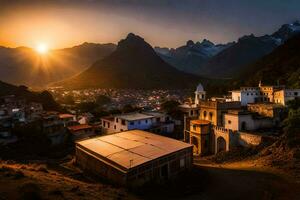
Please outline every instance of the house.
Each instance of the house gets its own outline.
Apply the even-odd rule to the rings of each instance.
[[[132,187],[139,186],[151,181],[162,182],[174,178],[191,169],[193,157],[192,150],[192,145],[176,140],[144,131],[140,130],[132,130],[110,135],[83,140],[76,143],[76,162],[83,170],[106,179],[116,184]]]
[[[47,136],[51,141],[52,145],[56,145],[61,144],[65,141],[66,131],[63,121],[59,118],[59,113],[55,112],[46,112],[45,114],[44,112],[41,119],[42,123],[42,130],[43,134],[46,134]]]
[[[94,118],[94,116],[90,113],[83,113],[82,115],[78,116],[78,123],[83,124],[87,124],[91,123],[91,122]]]
[[[59,117],[60,119],[63,123],[65,127],[76,125],[79,123],[77,122],[76,121],[76,116],[71,114],[59,114]]]
[[[70,132],[72,136],[73,141],[76,141],[88,138],[95,137],[96,135],[94,127],[90,125],[86,124],[78,124],[80,125],[69,126],[68,129]]]
[[[125,131],[130,130],[138,129],[139,130],[148,130],[148,131],[157,133],[161,134],[168,133],[172,133],[174,130],[174,123],[171,119],[171,117],[163,113],[157,112],[143,112],[141,113],[136,112],[132,113],[122,114],[111,116],[109,116],[101,118],[102,130],[103,133],[108,134]]]
[[[252,131],[260,129],[265,129],[274,127],[274,123],[273,118],[268,117],[264,117],[255,113],[249,111],[241,110],[231,110],[229,111],[224,116],[224,125],[225,129],[229,129],[233,131]]]
[[[300,89],[284,89],[274,92],[274,103],[276,103],[281,104],[285,106],[289,100],[290,101],[293,100],[297,98],[300,98]]]

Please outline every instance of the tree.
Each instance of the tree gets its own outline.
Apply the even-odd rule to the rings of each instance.
[[[129,104],[125,105],[122,109],[122,112],[125,113],[134,112],[139,110],[140,109]]]
[[[96,99],[96,104],[100,106],[101,106],[111,103],[111,98],[107,96],[103,95],[99,95]]]
[[[62,100],[62,103],[70,105],[74,105],[75,103],[74,98],[73,100],[73,96],[69,95],[65,96]]]
[[[291,147],[296,147],[296,146],[300,147],[300,101],[299,99],[295,99],[295,100],[288,102],[289,112],[287,119],[285,119],[284,124],[284,131],[287,141],[288,146]]]
[[[168,101],[167,101],[161,104],[161,109],[171,116],[173,117],[171,118],[177,119],[181,119],[183,117],[183,113],[179,108],[180,103],[176,101],[172,100]]]
[[[95,110],[98,106],[96,103],[92,102],[82,102],[84,103],[80,103],[78,106],[78,109],[82,112],[91,112]]]
[[[169,114],[177,110],[178,110],[178,106],[181,104],[179,102],[172,100],[168,101],[165,101],[165,102],[161,104],[161,109]]]

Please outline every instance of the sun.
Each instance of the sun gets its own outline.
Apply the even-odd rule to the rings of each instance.
[[[49,50],[48,45],[44,43],[40,43],[36,46],[35,50],[36,48],[37,53],[41,54],[42,55],[46,54]]]

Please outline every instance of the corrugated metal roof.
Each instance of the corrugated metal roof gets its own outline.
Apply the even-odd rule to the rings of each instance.
[[[114,163],[127,169],[134,167],[149,161],[163,156],[186,148],[191,147],[191,145],[177,140],[161,136],[144,131],[140,130],[133,130],[105,136],[84,140],[76,143],[99,156],[99,158],[104,157]]]

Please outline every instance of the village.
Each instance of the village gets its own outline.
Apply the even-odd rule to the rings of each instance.
[[[74,154],[75,162],[82,170],[106,179],[115,184],[131,187],[141,186],[150,181],[160,183],[182,176],[187,171],[191,170],[194,158],[212,155],[228,151],[236,147],[254,147],[279,135],[277,130],[288,111],[287,102],[300,97],[300,89],[288,89],[283,86],[266,86],[259,82],[258,87],[242,87],[238,90],[230,91],[232,96],[207,98],[206,92],[201,84],[197,86],[193,102],[188,101],[176,107],[182,114],[181,118],[175,117],[163,110],[142,110],[126,113],[111,114],[98,119],[90,113],[73,114],[69,112],[45,111],[41,103],[27,102],[14,96],[6,96],[1,98],[0,118],[0,143],[2,147],[16,143],[20,139],[16,130],[28,128],[29,125],[37,127],[40,134],[46,136],[52,147],[58,146],[68,142],[74,145]],[[175,132],[180,133],[175,136]]]

